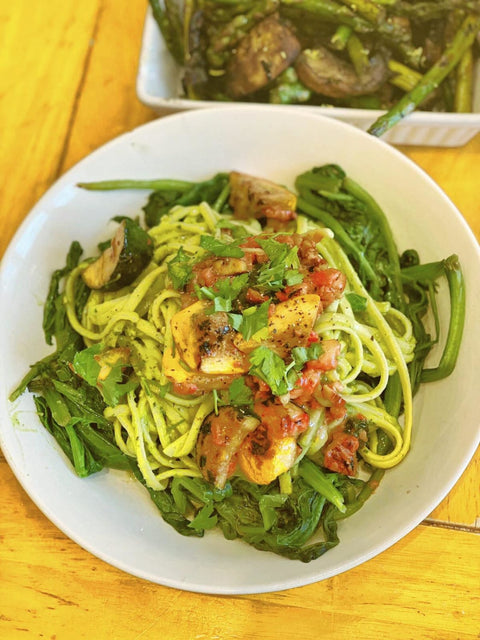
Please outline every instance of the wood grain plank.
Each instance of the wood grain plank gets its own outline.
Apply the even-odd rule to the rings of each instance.
[[[477,134],[467,145],[460,147],[439,149],[424,147],[398,147],[438,183],[456,206],[467,222],[478,240],[480,241],[480,200],[478,196],[478,186],[480,179],[480,164],[478,160],[480,152],[480,134]]]
[[[154,112],[140,103],[136,96],[135,89],[139,53],[147,4],[144,0],[104,0],[96,30],[81,95],[75,110],[71,131],[61,169],[62,173],[89,153],[108,141],[127,131],[156,117]]]
[[[0,484],[3,488],[2,505],[11,516],[0,520],[0,538],[2,546],[2,562],[0,566],[0,637],[15,640],[19,638],[112,638],[123,640],[145,637],[164,637],[170,640],[237,639],[289,640],[294,637],[310,640],[319,638],[369,640],[374,637],[396,640],[450,640],[477,638],[480,630],[480,596],[478,588],[478,569],[480,565],[480,537],[474,534],[421,525],[386,552],[355,569],[320,583],[276,593],[232,597],[212,596],[177,591],[132,577],[95,558],[67,538],[42,516],[12,477],[6,463],[0,463]]]
[[[39,3],[17,0],[13,3],[3,2],[0,6],[0,23],[2,46],[0,50],[0,75],[2,86],[0,105],[0,121],[2,125],[0,160],[0,174],[4,180],[0,192],[0,257],[4,251],[16,228],[32,206],[58,176],[60,160],[70,126],[70,118],[77,96],[90,46],[90,42],[101,0],[83,0],[80,12],[76,3],[57,0]]]
[[[430,515],[428,519],[433,522],[455,523],[461,525],[474,528],[480,531],[480,449],[477,450],[470,463],[456,484],[446,497]]]
[[[2,491],[0,526],[0,637],[9,640],[29,638],[108,638],[131,640],[145,637],[200,640],[322,638],[450,640],[480,638],[480,605],[478,583],[480,548],[478,535],[421,525],[392,548],[362,566],[324,582],[284,592],[231,598],[184,593],[136,579],[93,557],[57,530],[42,514],[23,491],[0,453],[0,484]],[[5,0],[0,6],[0,75],[2,86],[0,105],[0,172],[7,177],[0,192],[0,255],[28,210],[62,172],[110,139],[156,116],[135,99],[135,78],[146,0],[83,0],[82,4],[61,0],[37,3]],[[479,135],[465,147],[456,149],[402,148],[442,186],[480,239],[480,203],[478,196],[480,141]],[[480,513],[480,451],[457,484],[431,517],[436,520],[470,525]]]
[[[436,148],[406,146],[398,148],[423,169],[445,192],[459,211],[480,242],[480,200],[478,196],[478,185],[480,181],[480,134],[478,134],[463,147],[435,149]],[[430,519],[441,522],[452,523],[475,527],[480,525],[480,448],[473,457],[469,465],[456,485],[440,505],[430,514]]]

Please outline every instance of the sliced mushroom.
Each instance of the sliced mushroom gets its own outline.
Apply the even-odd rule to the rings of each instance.
[[[300,52],[300,44],[297,38],[287,26],[281,22],[277,14],[273,14],[263,20],[250,30],[240,42],[227,67],[226,85],[228,94],[235,99],[245,96],[262,88],[268,84],[290,66]]]
[[[299,78],[307,87],[320,94],[333,98],[344,98],[372,93],[378,90],[388,79],[388,67],[383,57],[379,54],[375,54],[370,60],[370,68],[360,78],[352,65],[331,53],[328,49],[319,46],[314,49],[306,49],[298,56],[295,66]]]

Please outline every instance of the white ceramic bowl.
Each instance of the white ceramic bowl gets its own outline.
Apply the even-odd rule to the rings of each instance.
[[[105,145],[70,170],[44,195],[20,227],[3,260],[0,275],[0,353],[0,443],[10,466],[31,498],[51,521],[81,546],[120,569],[154,582],[186,590],[226,594],[274,591],[315,582],[347,570],[385,550],[423,520],[454,485],[474,452],[479,440],[478,415],[480,342],[477,334],[480,311],[480,255],[476,241],[459,212],[435,184],[419,168],[392,147],[345,123],[294,110],[280,111],[271,107],[240,106],[233,108],[184,112],[151,122]],[[290,184],[297,174],[318,164],[338,163],[376,198],[389,218],[400,250],[416,246],[425,262],[459,253],[469,290],[465,334],[457,369],[449,379],[425,386],[415,399],[412,451],[400,465],[387,473],[378,490],[361,511],[339,525],[340,544],[318,560],[305,564],[255,550],[240,541],[226,541],[220,533],[210,532],[202,539],[184,538],[164,523],[144,489],[126,474],[107,470],[85,480],[76,477],[57,446],[36,417],[32,397],[27,393],[11,406],[7,399],[30,365],[48,352],[41,329],[42,306],[52,270],[64,264],[65,254],[72,239],[80,240],[88,256],[98,242],[112,234],[107,222],[115,215],[137,213],[146,200],[145,191],[89,192],[76,188],[76,182],[120,178],[206,178],[218,171],[236,169]]]
[[[140,101],[162,115],[180,110],[210,108],[236,103],[191,100],[182,97],[181,82],[182,70],[171,57],[150,10],[148,10],[145,23],[136,84],[137,95]],[[477,64],[474,75],[474,102],[473,113],[464,114],[417,111],[402,120],[382,136],[383,140],[392,144],[452,147],[461,146],[465,144],[480,131],[480,65]],[[280,105],[275,105],[275,109],[282,110],[291,108],[330,117],[352,124],[365,131],[385,111],[347,108],[323,107],[298,105],[293,107]]]

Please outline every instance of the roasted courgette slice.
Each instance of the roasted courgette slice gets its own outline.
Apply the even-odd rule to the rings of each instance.
[[[84,282],[92,289],[101,289],[109,291],[114,291],[130,284],[135,280],[151,261],[153,254],[153,244],[152,240],[146,231],[140,227],[138,223],[129,218],[124,218],[112,239],[110,244],[97,259],[86,268],[82,275]]]

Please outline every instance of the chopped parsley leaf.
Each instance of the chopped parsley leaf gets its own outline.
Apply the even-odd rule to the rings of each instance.
[[[249,274],[245,273],[234,277],[221,279],[216,282],[214,287],[196,287],[196,292],[199,299],[206,299],[214,301],[214,312],[222,311],[227,312],[231,311],[232,307],[232,301],[239,297],[240,292],[248,285]]]
[[[251,366],[249,372],[261,379],[269,386],[274,394],[280,396],[286,394],[291,387],[287,375],[288,371],[284,361],[280,356],[266,346],[262,345],[253,350],[249,357]]]
[[[191,260],[187,254],[184,251],[182,247],[180,247],[175,257],[171,260],[169,262],[167,266],[169,276],[175,289],[180,290],[185,286],[192,276]]]
[[[219,257],[231,257],[240,258],[245,255],[242,249],[238,246],[236,242],[226,243],[219,240],[211,236],[203,235],[200,238],[200,246],[210,252]]]
[[[268,314],[270,303],[270,299],[257,306],[250,307],[243,311],[242,320],[238,329],[242,334],[245,340],[248,340],[257,334],[268,326]],[[260,339],[267,337],[269,331],[266,331],[256,337]]]
[[[303,278],[298,269],[300,265],[298,257],[298,247],[290,247],[288,244],[279,242],[271,238],[260,240],[258,242],[270,260],[259,268],[257,276],[257,286],[261,288],[274,291],[282,289],[285,285],[299,284]]]
[[[253,395],[251,389],[247,386],[243,377],[240,377],[233,380],[228,389],[229,399],[229,404],[236,406],[243,406],[252,404],[253,400]]]

